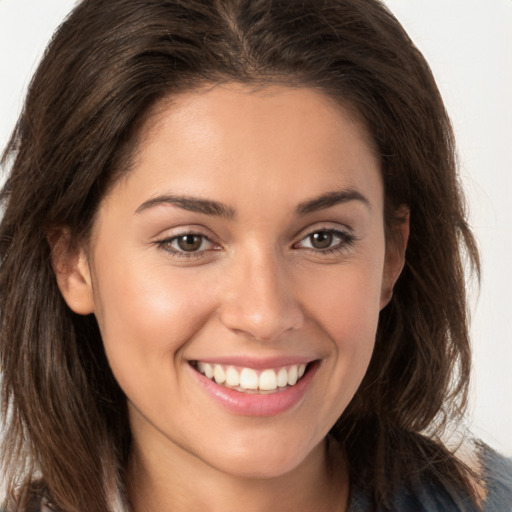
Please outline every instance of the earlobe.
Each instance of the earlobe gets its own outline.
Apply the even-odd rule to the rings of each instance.
[[[94,312],[94,306],[91,277],[89,265],[86,253],[82,246],[78,246],[72,242],[70,234],[66,228],[52,233],[48,238],[52,251],[52,265],[61,294],[71,310],[78,314],[86,315]]]
[[[403,269],[405,262],[405,257],[410,227],[410,213],[409,208],[405,206],[401,206],[395,213],[395,223],[392,229],[394,231],[387,236],[386,247],[386,252],[384,266],[381,294],[381,309],[385,307],[391,300],[393,293],[393,289]]]

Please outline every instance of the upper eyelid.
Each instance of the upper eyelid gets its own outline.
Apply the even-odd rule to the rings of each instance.
[[[177,234],[163,237],[157,240],[157,243],[169,243],[174,241],[182,237],[190,235],[197,236],[201,237],[212,244],[220,245],[211,238],[211,237],[205,234],[197,232],[192,231],[188,231]]]
[[[199,225],[191,225],[189,226],[182,226],[170,228],[163,230],[152,238],[155,242],[168,240],[178,238],[181,236],[191,235],[195,235],[204,237],[213,242],[220,239],[207,228],[203,226]]]
[[[331,225],[327,225],[324,223],[320,223],[300,230],[293,238],[297,241],[303,240],[305,238],[317,232],[323,231],[332,232],[336,232],[356,237],[353,229],[345,225],[340,225],[338,222],[335,226]]]
[[[168,243],[182,236],[191,235],[201,236],[211,243],[218,246],[222,246],[223,244],[219,237],[205,233],[201,225],[197,229],[191,226],[192,227],[174,228],[177,232],[165,234],[154,237],[154,242],[158,244]],[[346,226],[329,226],[320,224],[317,228],[312,226],[301,230],[293,237],[292,245],[295,245],[315,233],[323,231],[335,233],[339,235],[345,235],[355,239],[357,238],[352,229]]]
[[[339,238],[343,237],[344,236],[350,237],[354,236],[347,230],[346,230],[331,228],[329,229],[316,229],[309,232],[299,238],[299,242],[306,239],[316,233],[323,232],[331,233]]]
[[[158,249],[166,252],[170,257],[192,260],[198,260],[203,257],[205,254],[216,250],[217,244],[204,234],[188,232],[183,232],[183,233],[158,239],[153,242],[158,248]],[[212,247],[195,251],[187,251],[172,247],[171,244],[177,240],[180,236],[192,235],[201,236],[210,243]]]

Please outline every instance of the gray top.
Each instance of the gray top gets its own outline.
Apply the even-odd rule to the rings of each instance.
[[[427,482],[422,482],[418,487],[410,489],[403,489],[396,494],[391,509],[394,512],[480,512],[469,498],[462,498],[444,487]],[[486,490],[486,496],[483,507],[483,512],[512,512],[512,460],[506,459],[487,447],[482,448],[481,460]],[[349,503],[348,512],[373,512],[367,492],[357,488],[352,488]],[[374,512],[384,512],[380,509]]]
[[[467,498],[461,498],[447,488],[427,482],[422,482],[416,488],[408,489],[404,488],[396,494],[391,508],[391,512],[482,512]],[[512,512],[512,460],[503,457],[487,447],[482,447],[481,461],[484,472],[484,477],[486,488],[486,498],[484,503],[483,512]],[[348,512],[385,512],[381,509],[376,511],[372,509],[368,494],[363,490],[353,486],[350,493]],[[52,512],[53,509],[45,505],[45,500],[35,499],[27,509],[27,512]]]

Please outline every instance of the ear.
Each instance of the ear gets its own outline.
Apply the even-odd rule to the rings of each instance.
[[[85,315],[92,313],[94,309],[91,275],[90,269],[85,249],[81,246],[76,245],[72,240],[69,230],[65,229],[58,229],[49,234],[48,238],[52,251],[52,265],[61,294],[71,310],[78,314]]]
[[[392,297],[395,284],[405,264],[405,255],[409,236],[410,222],[410,213],[409,208],[405,206],[401,206],[395,213],[395,218],[391,228],[392,232],[388,234],[386,242],[386,249],[381,294],[381,301],[380,306],[382,310],[390,301]]]

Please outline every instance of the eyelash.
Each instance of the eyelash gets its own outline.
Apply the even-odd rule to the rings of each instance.
[[[302,247],[302,249],[316,254],[327,255],[337,254],[353,246],[357,239],[355,235],[347,231],[331,228],[322,228],[311,231],[301,238],[298,242],[293,244],[291,248],[300,249],[300,244],[317,234],[328,234],[339,241],[333,246],[324,248]],[[184,250],[175,249],[170,245],[185,237],[190,236],[200,237],[201,241],[201,246],[206,242],[212,244],[215,248],[215,244],[208,236],[197,232],[189,231],[161,240],[155,242],[158,247],[175,257],[180,258],[187,258],[189,259],[202,257],[206,251],[218,250],[217,248],[209,249],[196,250],[188,252]]]
[[[218,250],[216,249],[206,249],[188,252],[184,250],[175,249],[171,247],[171,244],[178,241],[178,240],[188,236],[193,236],[201,238],[201,246],[205,242],[215,245],[210,238],[203,234],[198,232],[188,231],[162,240],[156,241],[156,245],[163,250],[171,254],[172,256],[180,258],[198,258],[202,256],[206,251],[211,250]]]
[[[337,254],[344,251],[353,246],[357,239],[355,235],[347,231],[331,228],[319,228],[321,229],[316,229],[302,237],[300,241],[292,246],[295,248],[301,243],[317,234],[326,234],[338,239],[338,242],[334,245],[323,249],[311,247],[305,247],[302,249],[310,251],[316,254],[327,255]]]

